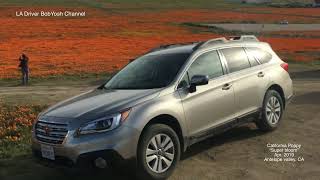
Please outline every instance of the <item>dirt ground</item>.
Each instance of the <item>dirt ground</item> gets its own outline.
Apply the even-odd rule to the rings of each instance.
[[[287,108],[280,126],[276,131],[269,133],[263,133],[257,130],[254,124],[245,125],[229,131],[223,134],[206,140],[196,144],[189,148],[182,158],[177,168],[174,172],[170,179],[175,180],[185,179],[189,180],[208,179],[241,179],[245,180],[252,179],[319,179],[320,175],[320,133],[320,68],[302,65],[290,65],[290,71],[294,84],[294,91],[295,97],[291,103]],[[18,180],[23,179],[88,179],[100,179],[103,177],[107,179],[131,179],[133,178],[125,175],[118,175],[111,172],[107,173],[84,176],[76,174],[72,174],[56,169],[44,167],[34,162],[30,156],[24,156],[12,159],[0,160],[0,179],[5,180],[14,179]],[[35,85],[27,88],[17,87],[1,87],[0,92],[0,96],[7,100],[24,95],[26,95],[34,101],[45,102],[53,102],[89,89],[95,86],[80,83],[73,86],[61,85],[54,86],[46,85],[47,86]],[[301,148],[295,153],[295,157],[303,157],[305,161],[299,162],[264,162],[265,157],[274,157],[267,146],[268,143],[273,144],[286,144],[291,143],[296,144],[300,144]],[[19,102],[30,101],[20,97]]]

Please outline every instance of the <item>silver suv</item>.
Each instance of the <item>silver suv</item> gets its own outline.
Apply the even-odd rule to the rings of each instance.
[[[55,162],[61,162],[76,166],[89,165],[101,168],[118,164],[122,160],[134,160],[137,174],[142,179],[164,179],[170,176],[174,170],[182,153],[192,144],[246,122],[255,122],[258,128],[264,131],[270,131],[276,129],[280,121],[287,103],[293,94],[292,81],[288,73],[288,64],[282,61],[271,48],[269,44],[260,41],[254,36],[240,36],[229,39],[221,38],[195,43],[165,45],[154,49],[133,61],[116,74],[107,82],[98,88],[64,101],[48,109],[40,115],[33,128],[33,142],[32,146],[34,155]]]

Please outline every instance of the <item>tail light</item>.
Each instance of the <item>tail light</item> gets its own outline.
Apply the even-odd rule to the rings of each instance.
[[[287,63],[282,63],[280,66],[286,71],[288,72],[289,68],[289,64]]]

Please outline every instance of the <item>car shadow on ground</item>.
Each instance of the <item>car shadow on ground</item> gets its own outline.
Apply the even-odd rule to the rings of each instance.
[[[186,152],[182,155],[181,160],[186,160],[191,157],[201,153],[212,148],[225,144],[246,139],[248,139],[265,134],[265,133],[256,128],[254,124],[250,123],[251,124],[247,124],[234,128],[223,133],[209,138],[207,139],[197,143],[189,147]]]

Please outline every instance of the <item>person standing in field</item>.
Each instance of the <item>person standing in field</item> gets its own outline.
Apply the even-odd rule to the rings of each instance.
[[[29,77],[29,66],[28,68],[29,59],[23,52],[22,54],[19,58],[20,63],[19,66],[21,68],[22,76],[22,85],[28,85]]]

